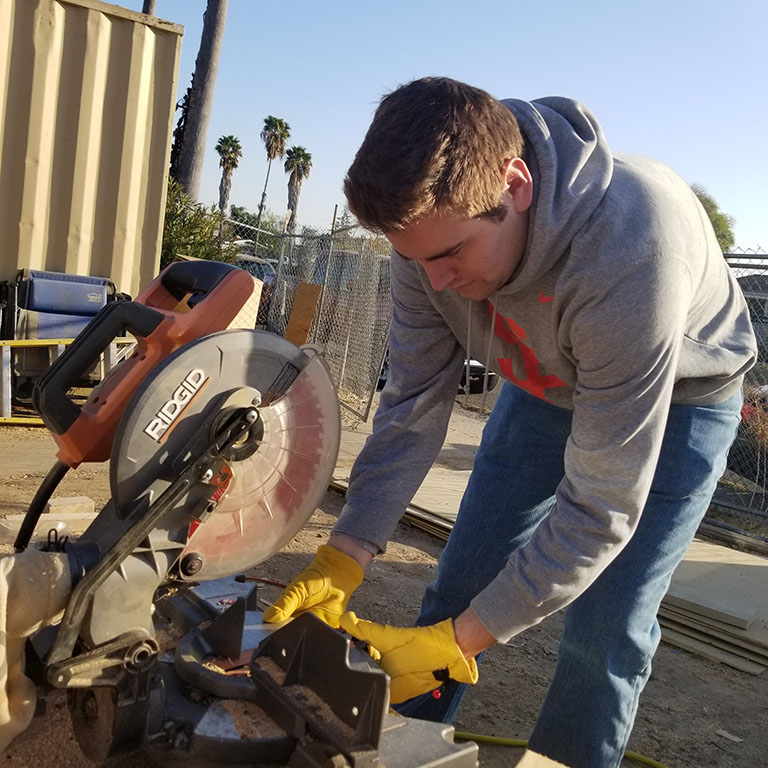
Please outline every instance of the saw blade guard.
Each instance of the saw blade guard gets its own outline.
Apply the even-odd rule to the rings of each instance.
[[[283,338],[265,332],[240,330],[217,333],[186,345],[155,370],[135,396],[124,417],[115,440],[110,468],[112,492],[118,508],[125,509],[157,499],[177,475],[180,464],[194,447],[207,439],[219,416],[231,408],[259,404],[258,445],[248,457],[227,461],[233,475],[222,497],[189,525],[189,535],[178,562],[195,560],[194,570],[179,577],[197,581],[221,578],[251,568],[281,549],[306,523],[328,487],[337,458],[341,431],[338,399],[325,361],[311,350],[302,351]],[[190,510],[204,509],[214,487],[199,482],[178,502],[175,521],[187,521]],[[179,416],[168,425],[163,425],[164,414],[173,417],[175,409],[167,404],[188,397],[189,402],[180,403]]]

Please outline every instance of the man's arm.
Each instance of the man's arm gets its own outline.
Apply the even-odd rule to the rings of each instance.
[[[393,305],[393,316],[390,331],[390,373],[374,420],[373,431],[352,468],[345,506],[333,531],[359,542],[369,542],[371,551],[383,551],[392,532],[442,447],[461,375],[464,358],[464,351],[443,318],[437,311],[422,286],[423,269],[393,253],[391,266]]]
[[[368,550],[354,540],[342,534],[332,533],[329,539],[329,545],[352,558],[353,558],[364,571],[373,558],[373,554]]]
[[[496,639],[488,631],[479,619],[474,610],[470,607],[454,620],[454,630],[457,644],[465,658],[473,658],[496,643]]]

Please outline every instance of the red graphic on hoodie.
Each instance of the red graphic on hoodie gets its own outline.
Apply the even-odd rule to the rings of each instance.
[[[549,401],[544,394],[546,389],[567,385],[555,375],[542,375],[540,369],[541,364],[532,348],[528,347],[524,342],[526,335],[525,331],[513,320],[497,313],[494,330],[495,335],[507,343],[519,346],[520,352],[524,363],[526,378],[518,378],[514,372],[512,358],[499,358],[498,361],[502,374],[508,379],[531,394],[541,399]]]
[[[541,290],[539,296],[539,301],[542,303],[547,303],[551,302],[554,298],[554,296],[545,296]]]

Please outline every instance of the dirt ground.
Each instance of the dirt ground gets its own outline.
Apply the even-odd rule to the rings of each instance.
[[[642,698],[629,749],[673,768],[768,767],[768,674],[755,677],[709,661],[662,643],[654,662],[654,671]],[[455,724],[458,730],[498,737],[527,738],[554,669],[562,618],[557,615],[488,653],[479,682],[465,698]],[[374,561],[350,606],[362,617],[406,625],[416,617],[422,590],[433,577],[443,542],[420,530],[401,523],[387,553]],[[0,517],[23,512],[54,459],[54,443],[43,429],[0,426],[0,455],[3,471],[0,499]],[[93,765],[82,756],[71,729],[63,695],[56,693],[48,697],[47,711],[0,756],[3,765],[84,768]],[[324,543],[344,500],[341,493],[329,489],[309,523],[287,547],[254,570],[255,575],[285,582],[309,562],[318,544]],[[457,407],[443,455],[444,466],[469,469],[484,420],[477,414]],[[108,471],[106,465],[86,465],[65,477],[57,496],[90,496],[100,507],[109,497]],[[480,745],[480,765],[489,768],[514,766],[523,754],[519,748]],[[125,768],[149,764],[138,754],[108,760],[107,768]],[[280,591],[268,586],[262,594],[269,601]],[[638,764],[625,758],[623,766]]]

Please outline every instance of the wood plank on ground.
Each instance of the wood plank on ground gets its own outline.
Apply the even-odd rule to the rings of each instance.
[[[702,632],[685,623],[677,622],[665,616],[660,616],[659,619],[661,626],[700,641],[705,642],[727,652],[761,665],[768,668],[768,657],[759,652],[733,643],[729,641],[718,638],[707,632]]]
[[[708,617],[741,629],[747,629],[756,617],[756,606],[751,602],[742,598],[737,594],[731,594],[726,601],[722,595],[704,595],[705,602],[701,602],[702,598],[701,591],[697,588],[693,588],[688,584],[673,581],[664,600],[665,604],[682,609],[688,612]]]
[[[754,639],[759,643],[762,638],[762,631],[768,620],[768,559],[694,538],[674,574],[669,591],[671,599],[664,598],[663,607],[690,615],[695,614],[698,620],[707,624],[718,621],[718,628],[738,628],[748,634],[751,627],[755,625]]]
[[[768,622],[760,617],[755,620],[748,630],[739,630],[729,625],[679,611],[670,609],[662,604],[659,611],[659,617],[664,616],[676,621],[687,624],[700,631],[709,633],[716,637],[756,651],[768,655]]]
[[[765,671],[766,667],[720,649],[701,641],[686,636],[662,626],[662,639],[675,646],[695,653],[716,662],[723,663],[750,674],[759,675]]]

